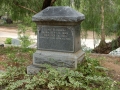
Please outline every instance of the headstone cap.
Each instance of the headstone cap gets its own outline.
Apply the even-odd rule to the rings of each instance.
[[[48,7],[40,12],[36,14],[32,17],[32,21],[36,21],[34,22],[41,21],[57,21],[60,22],[58,21],[67,22],[78,22],[84,20],[85,18],[84,14],[81,13],[73,9],[68,6],[52,6]]]

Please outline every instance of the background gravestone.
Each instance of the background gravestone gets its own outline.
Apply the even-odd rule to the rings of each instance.
[[[59,6],[57,7],[49,7],[38,13],[32,17],[32,19],[37,25],[37,50],[33,55],[33,65],[28,66],[27,68],[27,72],[28,74],[38,72],[40,68],[44,67],[43,66],[42,64],[49,64],[56,67],[62,67],[77,68],[77,63],[81,62],[82,61],[84,57],[84,53],[81,49],[80,32],[80,23],[85,19],[84,15],[67,6]]]
[[[12,41],[12,45],[17,46],[21,45],[21,43],[19,39],[12,39],[11,43]]]

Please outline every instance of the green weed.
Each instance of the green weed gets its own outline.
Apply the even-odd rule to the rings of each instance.
[[[6,37],[5,44],[11,44],[12,42],[12,38],[7,38]]]

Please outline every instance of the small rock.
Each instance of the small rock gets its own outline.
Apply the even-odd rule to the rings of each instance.
[[[4,47],[4,44],[0,44],[0,47]]]

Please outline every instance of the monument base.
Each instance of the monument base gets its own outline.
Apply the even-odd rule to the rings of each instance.
[[[84,58],[85,54],[83,51],[79,50],[78,52],[74,53],[57,52],[51,51],[47,51],[37,50],[33,55],[33,65],[28,66],[27,69],[27,73],[29,74],[33,73],[33,74],[37,73],[40,69],[40,68],[44,68],[43,64],[47,64],[52,66],[55,67],[62,67],[75,68],[75,69],[77,68],[77,64],[82,62]]]
[[[42,69],[39,67],[34,65],[31,65],[27,66],[27,74],[31,75],[29,74],[33,75],[31,74],[36,74]]]

